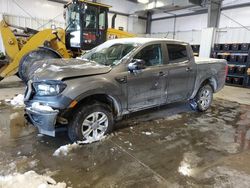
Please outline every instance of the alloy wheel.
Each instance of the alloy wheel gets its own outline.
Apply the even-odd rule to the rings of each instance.
[[[82,133],[83,137],[87,140],[91,139],[93,140],[97,140],[101,138],[105,133],[108,127],[108,118],[106,114],[102,112],[93,112],[85,118],[82,124]]]

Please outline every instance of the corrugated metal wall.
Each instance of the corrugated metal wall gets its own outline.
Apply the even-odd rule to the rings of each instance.
[[[219,28],[216,34],[216,43],[250,43],[250,20],[249,22],[250,14],[250,7],[246,7],[242,8],[239,8],[222,11],[222,13],[228,16],[233,19],[230,19],[222,15],[221,14]],[[201,14],[199,15],[182,17],[176,19],[176,35],[175,39],[183,40],[192,44],[200,44],[201,30],[206,27],[207,23],[207,14]],[[173,27],[174,19],[172,18],[163,20],[153,21],[152,26],[152,34],[147,36],[163,37],[168,35],[168,38],[173,38],[173,32],[174,28]],[[244,26],[248,28],[248,29],[245,28],[236,23],[237,22]]]
[[[66,23],[53,20],[50,20],[35,18],[21,16],[11,15],[4,15],[4,19],[8,22],[6,23],[12,24],[23,27],[27,27],[38,30],[42,30],[46,28],[51,28],[51,25],[55,25],[57,27],[65,28],[65,24]]]
[[[176,31],[175,36],[173,36],[174,34],[173,32],[169,32],[155,33],[150,34],[146,35],[140,35],[142,36],[158,38],[165,38],[181,40],[187,42],[191,44],[199,44],[200,42],[201,34],[201,30],[192,30],[190,31]]]
[[[247,27],[249,30],[246,29],[241,27],[226,27],[224,28],[219,28],[216,33],[215,43],[250,43],[250,31],[250,27]],[[192,44],[200,44],[201,34],[201,30],[192,30],[188,31],[176,31],[175,38],[175,39],[180,40],[191,43]],[[160,33],[153,33],[149,35],[140,35],[143,36],[149,37],[164,38],[168,38],[173,39],[173,32],[164,32]]]

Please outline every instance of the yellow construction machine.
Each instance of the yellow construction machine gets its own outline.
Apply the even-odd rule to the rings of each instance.
[[[28,77],[27,76],[28,69],[36,62],[40,60],[55,58],[72,58],[80,55],[82,51],[89,50],[109,39],[133,37],[136,35],[120,30],[114,29],[114,25],[115,15],[112,20],[112,28],[108,28],[108,13],[110,6],[98,3],[91,2],[84,0],[73,0],[64,6],[65,9],[66,29],[58,28],[54,28],[38,31],[28,28],[23,28],[18,26],[10,25],[4,20],[0,22],[1,41],[4,51],[5,56],[0,58],[0,80],[12,75],[17,74],[23,81],[27,82]]]

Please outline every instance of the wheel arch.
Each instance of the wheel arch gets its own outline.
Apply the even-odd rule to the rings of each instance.
[[[199,89],[202,85],[203,86],[207,84],[209,84],[212,88],[214,93],[216,91],[218,86],[217,81],[214,77],[211,77],[206,79],[201,83]]]
[[[96,101],[108,105],[111,109],[114,116],[114,117],[118,118],[121,117],[122,113],[122,108],[121,104],[117,98],[109,94],[102,92],[97,92],[86,95],[82,95],[78,96],[75,100],[77,101],[77,106],[76,104],[75,108],[78,108],[85,104],[88,104]]]
[[[196,96],[196,95],[200,88],[205,85],[208,84],[212,87],[213,92],[214,92],[216,91],[218,87],[217,80],[214,76],[210,76],[210,77],[205,78],[199,83],[201,84],[197,84],[191,97],[189,98],[192,99]]]

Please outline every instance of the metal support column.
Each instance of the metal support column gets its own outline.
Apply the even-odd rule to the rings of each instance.
[[[152,16],[152,12],[148,11],[147,13],[147,17],[146,28],[146,34],[150,34],[151,32],[151,24]]]
[[[216,36],[216,29],[218,28],[219,24],[220,15],[221,7],[222,0],[209,0],[208,3],[208,13],[207,28],[203,29],[202,28],[202,33],[201,38],[199,56],[202,57],[210,57],[212,46],[213,48]]]
[[[207,27],[213,27],[217,28],[219,24],[220,15],[221,7],[222,0],[210,0],[209,4],[208,5],[208,18]]]

